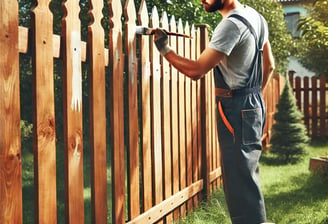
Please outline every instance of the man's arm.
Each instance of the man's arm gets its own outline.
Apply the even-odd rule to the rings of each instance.
[[[155,30],[155,43],[162,56],[164,56],[169,63],[173,66],[180,72],[184,74],[194,80],[196,80],[200,78],[204,75],[211,69],[215,67],[226,55],[222,53],[210,48],[205,49],[197,60],[191,60],[183,57],[175,53],[168,45],[168,36],[160,29]]]
[[[263,76],[262,91],[263,93],[267,86],[275,68],[274,58],[272,53],[271,46],[269,40],[264,44],[263,51]]]
[[[166,60],[171,64],[180,72],[184,74],[194,80],[196,80],[200,78],[204,75],[211,69],[215,67],[225,56],[224,54],[215,50],[210,48],[206,48],[202,53],[198,59],[196,61],[185,58],[177,54],[173,51],[169,51],[165,56]]]

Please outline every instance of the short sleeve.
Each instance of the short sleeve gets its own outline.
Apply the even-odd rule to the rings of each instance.
[[[213,49],[223,53],[229,56],[231,52],[238,42],[239,42],[241,33],[237,25],[233,22],[228,19],[224,19],[216,28],[213,33],[211,40],[209,44],[209,47]]]

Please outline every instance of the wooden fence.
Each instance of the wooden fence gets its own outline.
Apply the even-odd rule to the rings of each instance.
[[[326,78],[323,74],[320,78],[318,77],[295,77],[291,72],[289,76],[291,85],[293,88],[297,102],[297,105],[299,109],[304,115],[303,119],[309,135],[313,138],[327,139],[328,135],[328,108],[327,104],[328,90],[328,85],[326,81]]]
[[[160,20],[156,7],[154,7],[150,17],[144,0],[137,14],[134,1],[126,0],[124,11],[120,0],[109,1],[109,48],[105,48],[104,30],[101,25],[103,1],[97,0],[89,0],[91,23],[88,27],[88,42],[81,41],[81,30],[79,16],[79,1],[71,0],[64,1],[63,7],[65,14],[62,20],[62,35],[55,35],[52,30],[53,17],[49,7],[49,0],[38,0],[36,6],[32,11],[31,30],[18,25],[18,1],[0,1],[0,48],[2,53],[0,64],[0,223],[22,223],[22,180],[20,114],[20,95],[24,94],[20,89],[19,54],[30,52],[33,66],[33,115],[35,223],[57,223],[56,148],[54,72],[54,57],[63,62],[63,81],[64,133],[65,223],[84,223],[84,189],[83,172],[83,131],[90,129],[91,173],[91,203],[92,223],[169,223],[190,211],[203,199],[208,197],[212,190],[220,186],[220,159],[216,126],[216,111],[212,71],[199,81],[192,81],[181,74],[161,58],[153,43],[152,36],[136,36],[134,31],[137,25],[165,28],[192,36],[192,38],[170,37],[170,46],[180,54],[193,59],[198,57],[207,44],[208,38],[206,26],[191,26],[180,19],[176,21],[174,15],[169,19],[164,11]],[[264,144],[268,143],[274,110],[281,84],[277,75],[272,81],[265,96],[268,110],[266,130],[263,139]],[[90,127],[83,127],[81,63],[86,61],[89,67],[89,87]],[[107,153],[111,153],[112,203],[107,206]],[[110,76],[109,80],[110,92],[107,99],[105,72],[108,68]],[[106,120],[110,121],[110,140],[106,139]],[[105,105],[109,100],[110,112],[106,113]],[[127,81],[127,89],[124,88],[124,77]],[[106,147],[106,142],[111,142],[110,148]],[[125,99],[128,107],[124,107]],[[112,218],[108,220],[108,212]]]

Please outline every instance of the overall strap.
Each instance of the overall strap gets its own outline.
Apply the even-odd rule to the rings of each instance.
[[[253,27],[247,19],[237,14],[233,14],[229,16],[237,19],[246,25],[253,36],[254,36],[256,48],[255,56],[251,66],[251,76],[247,84],[248,88],[249,87],[261,86],[262,84],[263,77],[262,76],[262,58],[263,52],[264,32],[264,23],[262,18],[260,14],[259,15],[261,27],[259,37],[259,41],[257,35]]]
[[[249,22],[248,20],[241,16],[237,14],[232,14],[228,17],[232,17],[237,19],[244,23],[248,28],[253,36],[254,36],[256,43],[257,49],[261,51],[263,50],[262,47],[263,49],[264,34],[263,36],[264,25],[261,16],[260,17],[261,23],[261,27],[260,40],[258,41],[257,35],[253,27]]]

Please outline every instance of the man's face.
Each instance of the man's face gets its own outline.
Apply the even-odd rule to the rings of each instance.
[[[223,9],[224,5],[224,2],[221,2],[225,0],[201,0],[202,3],[206,12],[217,12],[215,11]]]

